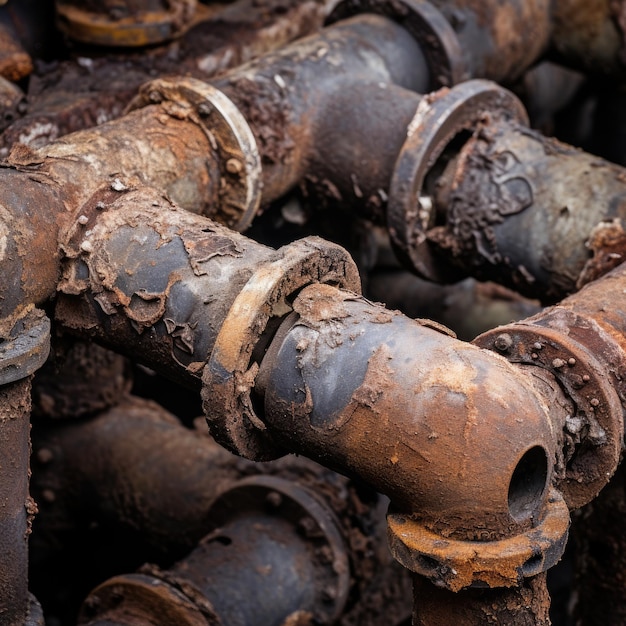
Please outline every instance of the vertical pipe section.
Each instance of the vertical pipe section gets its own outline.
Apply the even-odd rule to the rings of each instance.
[[[41,312],[32,309],[28,314],[14,321],[12,333],[0,337],[0,622],[7,626],[21,626],[27,623],[30,601],[28,590],[28,537],[30,533],[32,518],[38,508],[29,495],[30,457],[30,435],[31,385],[32,375],[48,357],[50,328],[49,321]]]
[[[455,593],[432,584],[421,576],[414,576],[414,605],[413,626],[449,626],[453,624],[457,626],[547,626],[551,624],[549,617],[550,598],[546,583],[546,574],[543,573],[528,579],[524,579],[519,586],[494,589],[468,589]]]
[[[30,519],[36,509],[34,502],[29,499],[28,483],[30,448],[29,431],[31,376],[0,387],[0,622],[8,626],[21,626],[26,622],[29,604],[28,583],[28,535],[30,531]]]

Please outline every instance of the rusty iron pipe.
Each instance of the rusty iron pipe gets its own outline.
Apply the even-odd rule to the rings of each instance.
[[[446,334],[445,329],[427,322],[420,324],[330,286],[318,285],[305,288],[293,304],[295,313],[283,322],[261,364],[255,388],[264,408],[261,417],[272,437],[284,448],[301,453],[341,472],[360,477],[391,498],[389,530],[393,555],[407,568],[455,592],[475,584],[490,587],[514,586],[552,566],[560,558],[567,535],[568,513],[561,497],[548,488],[561,440],[559,432],[572,408],[553,378],[521,368],[508,370],[501,359],[493,359]],[[210,395],[204,392],[205,407],[215,406]],[[211,369],[205,370],[205,382],[210,379]],[[510,422],[503,415],[516,415]]]
[[[32,375],[43,363],[47,357],[49,349],[50,323],[40,311],[32,310],[15,323],[11,333],[0,337],[0,621],[8,626],[19,626],[32,623],[29,614],[35,606],[31,601],[28,591],[28,543],[33,517],[37,510],[36,502],[29,496],[30,458],[30,396]]]
[[[548,593],[545,574],[539,574],[522,582],[519,586],[499,589],[470,589],[455,593],[435,586],[421,577],[414,577],[414,592],[415,596],[413,622],[413,626],[448,626],[453,623],[462,626],[477,626],[481,625],[502,626],[550,626],[551,622],[548,613],[550,605],[550,597]]]
[[[100,56],[90,55],[64,61],[56,71],[35,72],[28,89],[28,111],[0,137],[0,154],[5,157],[15,142],[25,143],[33,147],[40,147],[61,136],[120,117],[142,84],[158,75],[192,75],[200,79],[206,79],[319,29],[324,19],[324,7],[317,1],[276,0],[269,5],[251,0],[240,0],[235,3],[211,5],[198,13],[198,22],[173,45],[153,47],[135,52],[127,49],[115,55]],[[32,8],[31,15],[40,15],[41,9]]]
[[[429,4],[438,10],[453,32],[445,34],[446,44],[442,45],[440,40],[444,31],[440,29],[428,33],[433,46],[449,51],[448,55],[440,53],[440,61],[432,65],[431,70],[444,72],[452,66],[458,80],[442,84],[450,85],[467,78],[485,78],[509,84],[544,56],[586,72],[623,78],[625,69],[626,5],[622,0],[517,0],[506,2],[495,0],[430,0]],[[407,7],[419,6],[420,2],[391,2],[387,0],[341,0],[330,19],[340,19],[360,11],[407,14]],[[464,51],[460,59],[458,51]]]
[[[334,624],[343,610],[347,597],[350,575],[345,545],[337,521],[329,508],[304,488],[285,480],[273,477],[257,477],[242,481],[220,496],[211,509],[211,531],[189,556],[165,572],[153,567],[144,567],[142,573],[110,579],[93,592],[84,603],[79,623],[88,626],[146,624],[165,621],[182,625],[233,626],[279,626],[286,623]]]
[[[229,310],[239,298],[249,298],[245,310],[250,316],[245,333],[234,336],[223,349],[235,351],[233,365],[242,366],[241,375],[252,383],[251,373],[247,373],[252,353],[271,319],[289,312],[289,296],[310,282],[329,281],[359,289],[358,276],[351,259],[341,248],[314,238],[309,238],[274,251],[205,218],[176,208],[158,192],[145,188],[106,197],[101,209],[94,208],[85,224],[77,223],[64,247],[67,257],[59,287],[55,318],[71,332],[94,338],[123,353],[139,357],[146,364],[191,387],[200,388],[202,370],[215,346],[216,339]]]
[[[153,184],[186,209],[209,210],[219,176],[209,139],[194,115],[187,116],[182,110],[171,116],[164,108],[152,105],[97,128],[70,135],[40,150],[33,150],[17,144],[0,173],[1,186],[0,234],[5,242],[0,250],[5,275],[16,278],[2,286],[3,297],[0,301],[0,320],[9,317],[18,309],[48,300],[55,292],[60,268],[59,240],[76,227],[91,213],[99,211],[98,204],[137,184]]]
[[[146,541],[155,546],[182,546],[190,550],[206,533],[209,506],[223,487],[239,478],[241,471],[234,457],[206,436],[183,427],[177,419],[153,402],[127,396],[118,405],[95,417],[48,425],[39,422],[33,432],[33,454],[35,470],[31,488],[43,512],[36,523],[36,530],[45,537],[66,527],[70,535],[76,519],[89,513],[96,521],[140,530]]]
[[[487,87],[480,81],[470,81],[448,92],[439,92],[414,120],[413,132],[401,150],[390,189],[389,222],[396,249],[405,262],[420,276],[440,282],[454,282],[471,274],[482,280],[492,280],[548,303],[557,301],[615,266],[622,258],[624,228],[622,224],[626,194],[626,180],[623,168],[544,136],[528,128],[521,117],[494,116],[474,96]]]
[[[369,626],[393,625],[397,619],[410,613],[407,578],[385,549],[384,499],[306,459],[289,456],[272,463],[256,464],[231,455],[206,435],[183,427],[173,416],[151,402],[128,397],[113,409],[90,419],[48,425],[38,422],[33,432],[33,492],[39,503],[40,513],[35,523],[32,556],[36,568],[50,570],[54,562],[75,542],[76,525],[86,519],[114,528],[132,529],[163,554],[181,554],[191,549],[210,529],[221,525],[216,522],[214,502],[219,493],[231,488],[239,478],[255,476],[260,485],[268,476],[280,479],[279,485],[292,480],[296,490],[304,487],[329,504],[337,517],[345,540],[351,578],[350,596],[360,600],[342,612],[341,623]],[[243,552],[251,548],[250,538],[224,552],[224,557],[233,560],[225,567],[240,579],[248,569],[254,570],[248,583],[254,583],[255,569]],[[229,593],[242,593],[248,612],[257,612],[267,601],[246,598],[248,587],[238,583]],[[371,599],[376,593],[395,600],[396,606],[380,614]],[[307,583],[306,566],[302,577],[298,568],[291,583],[301,589]],[[194,561],[202,569],[206,550],[222,550],[220,546],[199,549]],[[55,594],[55,582],[44,577],[38,583],[50,594]],[[219,577],[213,567],[210,581],[203,584],[209,589]],[[265,593],[273,605],[278,596],[271,590]],[[133,599],[137,590],[129,587],[124,593]],[[218,591],[207,591],[208,597],[213,598]],[[158,576],[152,582],[165,585]],[[237,499],[237,512],[242,503]]]
[[[29,600],[27,575],[28,569],[28,547],[27,543],[31,520],[36,508],[34,501],[29,500],[28,489],[29,449],[30,376],[20,381],[0,387],[0,438],[2,462],[0,466],[2,472],[0,484],[0,621],[8,626],[18,626],[25,623],[28,613]]]
[[[330,182],[339,179],[339,191],[368,184],[367,175],[358,162],[358,156],[379,152],[388,157],[377,166],[385,168],[389,159],[394,159],[398,148],[397,133],[403,133],[420,100],[413,94],[407,94],[405,103],[396,97],[392,111],[386,111],[381,103],[387,98],[385,90],[393,85],[420,92],[427,90],[430,79],[426,62],[417,42],[402,26],[381,16],[361,15],[326,28],[318,34],[283,48],[278,52],[243,66],[214,84],[234,102],[248,122],[257,140],[262,162],[263,203],[268,203],[284,194],[307,176],[323,185],[328,169],[324,160],[332,158],[332,167],[340,166],[340,171]],[[375,185],[360,193],[367,198],[388,184],[388,172],[374,171]],[[345,164],[332,150],[342,139],[356,142],[351,152],[345,144],[341,152],[350,160]],[[398,116],[395,135],[386,125]],[[370,157],[367,162],[371,167],[374,160]],[[347,107],[353,112],[346,116]],[[351,176],[359,177],[355,183]]]
[[[181,36],[193,24],[197,8],[197,0],[56,0],[57,24],[60,30],[73,39],[90,44],[117,47],[141,47],[164,42]]]
[[[509,482],[517,465],[529,450],[537,457],[536,498],[521,515],[522,527],[540,507],[551,473],[548,460],[554,445],[552,427],[539,400],[531,401],[535,394],[522,373],[503,367],[503,361],[439,331],[330,287],[314,286],[303,291],[293,305],[298,317],[289,321],[289,330],[282,329],[263,361],[256,387],[264,396],[263,420],[288,449],[311,456],[325,464],[341,463],[343,471],[355,473],[390,497],[397,511],[412,512],[427,520],[439,520],[433,529],[441,531],[444,525],[451,525],[450,534],[460,536],[477,531],[473,515],[480,516],[496,534],[504,536],[518,528],[509,495]],[[486,437],[482,429],[493,431],[493,419],[498,420],[506,397],[507,410],[525,419],[526,432],[512,436],[503,424],[491,436],[492,452],[477,456],[466,453]],[[455,423],[442,427],[437,418],[443,407],[454,406]],[[518,386],[506,385],[509,376]],[[491,458],[488,466],[484,466],[484,456]],[[449,417],[451,408],[442,412]],[[338,381],[337,372],[344,372]],[[435,366],[446,362],[445,368]]]

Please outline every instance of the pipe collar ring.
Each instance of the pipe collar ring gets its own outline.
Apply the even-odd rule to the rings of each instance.
[[[137,97],[129,105],[128,112],[148,105],[171,102],[190,109],[189,116],[203,128],[217,157],[220,170],[219,196],[214,208],[215,213],[206,215],[234,230],[243,231],[248,227],[257,213],[261,202],[262,172],[261,159],[255,137],[249,125],[235,104],[221,91],[205,82],[187,77],[170,79],[157,79],[142,86]]]
[[[571,458],[567,460],[564,477],[555,484],[563,494],[570,509],[580,508],[594,499],[611,478],[618,466],[624,434],[621,402],[607,375],[607,369],[594,355],[594,351],[587,349],[578,334],[587,333],[599,353],[610,353],[589,322],[573,313],[561,310],[558,323],[569,330],[567,334],[550,327],[520,323],[495,329],[478,337],[473,343],[481,347],[499,353],[511,362],[541,367],[551,372],[574,403],[576,412],[564,427],[565,433],[582,438],[575,448]]]
[[[455,282],[466,277],[466,273],[453,265],[443,257],[435,257],[427,237],[428,230],[434,226],[434,212],[422,196],[427,175],[452,141],[464,132],[472,132],[487,118],[509,118],[527,125],[528,119],[524,107],[515,95],[495,83],[485,80],[471,80],[450,89],[443,89],[423,97],[407,132],[407,138],[401,149],[395,164],[390,186],[387,217],[390,236],[395,250],[399,257],[410,269],[423,278],[442,283]]]
[[[203,374],[203,407],[211,433],[220,444],[236,454],[255,461],[267,461],[283,456],[286,452],[275,444],[264,423],[256,413],[251,394],[260,365],[252,359],[255,348],[266,332],[270,318],[281,319],[292,311],[291,303],[302,288],[313,283],[327,283],[355,292],[360,292],[360,279],[354,262],[344,249],[315,237],[309,237],[279,249],[273,261],[259,268],[250,278],[233,303],[220,329]]]
[[[393,514],[388,515],[388,528],[390,547],[393,555],[402,565],[411,571],[427,578],[437,586],[456,592],[469,587],[505,587],[518,585],[523,578],[534,576],[549,569],[559,561],[564,551],[567,540],[570,519],[567,505],[558,490],[551,489],[543,510],[533,528],[515,536],[493,541],[466,541],[446,538],[430,530],[407,515]]]
[[[16,321],[8,337],[4,340],[0,339],[0,385],[4,385],[24,379],[35,372],[45,363],[50,351],[50,322],[43,312],[37,309],[33,309]]]
[[[370,13],[382,15],[401,24],[421,46],[425,55],[430,73],[430,91],[445,86],[449,86],[459,83],[466,78],[464,57],[459,41],[453,28],[440,11],[432,3],[413,0],[340,0],[334,7],[325,24],[333,23],[359,14]]]

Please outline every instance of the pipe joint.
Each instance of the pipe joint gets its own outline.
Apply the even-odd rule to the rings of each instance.
[[[557,469],[556,485],[563,494],[570,509],[577,509],[593,500],[612,477],[618,466],[623,445],[624,429],[623,409],[619,391],[621,377],[626,371],[626,355],[620,345],[591,317],[563,307],[554,307],[522,322],[497,328],[482,335],[475,340],[475,344],[501,354],[513,363],[539,367],[552,373],[566,395],[572,401],[572,410],[560,425],[563,451],[561,467]]]
[[[447,261],[446,256],[433,254],[429,240],[432,230],[439,228],[441,216],[437,215],[432,195],[435,190],[433,176],[442,171],[446,163],[465,140],[474,133],[480,123],[487,119],[512,119],[527,125],[528,119],[525,109],[516,96],[492,82],[483,80],[471,80],[450,89],[443,89],[423,98],[408,129],[407,138],[399,153],[394,169],[390,186],[388,210],[388,226],[392,242],[398,255],[409,268],[423,278],[439,282],[455,282],[467,276],[466,269]]]
[[[0,337],[0,386],[9,384],[26,378],[35,372],[46,362],[50,349],[50,322],[43,312],[33,308],[16,320],[7,337]]]
[[[382,15],[401,24],[414,38],[421,47],[426,59],[431,79],[429,91],[445,86],[451,86],[462,81],[466,74],[464,55],[454,29],[439,10],[432,3],[413,0],[392,1],[388,0],[340,0],[334,7],[326,21],[329,24],[363,13],[370,13]]]
[[[564,551],[568,536],[569,522],[569,512],[561,493],[551,488],[547,501],[531,529],[513,536],[494,540],[466,541],[445,537],[405,515],[393,514],[388,515],[388,535],[392,554],[407,569],[428,579],[437,586],[457,592],[464,588],[507,587],[519,585],[524,578],[529,578],[546,571],[559,561]]]
[[[153,566],[144,566],[139,574],[119,576],[106,582],[91,593],[82,608],[79,623],[95,626],[113,623],[131,625],[139,615],[147,623],[174,623],[186,626],[242,626],[253,623],[298,623],[333,624],[343,612],[350,586],[350,569],[346,545],[338,522],[331,511],[306,488],[278,477],[258,476],[241,480],[224,492],[212,505],[209,512],[210,532],[190,555],[166,571]]]
[[[174,116],[180,116],[182,110],[185,117],[192,119],[204,130],[216,155],[220,171],[220,178],[214,210],[217,215],[208,214],[233,229],[243,231],[248,227],[258,210],[261,198],[261,160],[255,137],[250,127],[237,107],[222,91],[202,81],[187,77],[170,79],[158,79],[143,85],[138,95],[129,105],[129,111],[153,104],[160,104]]]

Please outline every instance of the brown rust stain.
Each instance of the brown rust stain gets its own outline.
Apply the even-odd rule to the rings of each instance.
[[[592,230],[586,245],[590,249],[591,257],[585,265],[576,283],[576,289],[580,289],[586,284],[599,278],[622,263],[626,258],[626,232],[622,220],[617,217],[612,220],[601,222]]]

